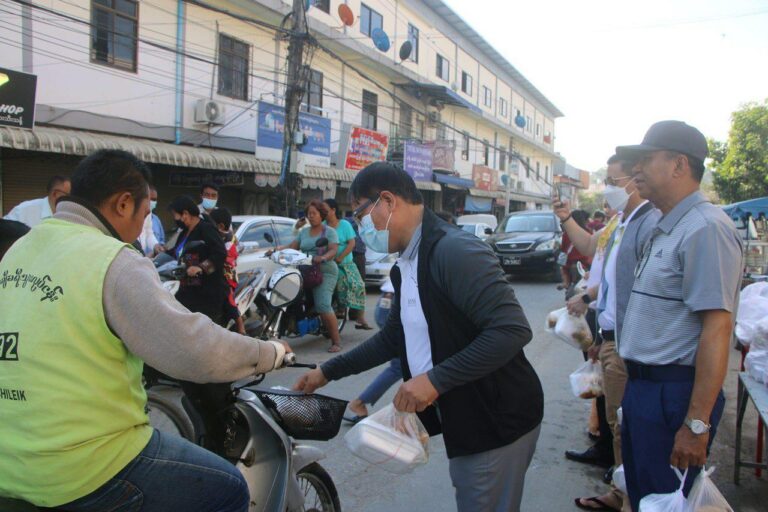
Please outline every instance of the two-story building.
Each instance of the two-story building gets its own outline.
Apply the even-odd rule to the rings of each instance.
[[[37,76],[35,129],[0,125],[0,208],[4,213],[22,200],[44,195],[44,184],[52,174],[69,174],[82,156],[102,147],[127,149],[152,165],[161,205],[180,193],[196,195],[199,185],[210,180],[222,184],[222,203],[237,213],[266,213],[278,209],[280,115],[288,79],[287,63],[291,2],[287,0],[55,0],[20,3],[4,0],[0,39],[6,48],[0,67]],[[513,210],[548,207],[553,182],[555,119],[562,114],[544,95],[441,0],[315,0],[306,15],[311,36],[303,56],[306,82],[301,129],[308,135],[299,170],[304,173],[303,198],[336,196],[343,205],[356,169],[349,152],[373,133],[383,151],[376,156],[403,163],[405,151],[430,150],[432,172],[417,182],[431,208],[453,211],[502,211],[508,199]]]

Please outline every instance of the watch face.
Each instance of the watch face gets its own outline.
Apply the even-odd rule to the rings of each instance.
[[[691,423],[690,427],[693,433],[698,434],[702,434],[707,432],[707,427],[705,423],[700,420],[692,420]]]

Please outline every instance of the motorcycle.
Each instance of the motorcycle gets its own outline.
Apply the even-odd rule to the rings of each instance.
[[[312,265],[312,257],[300,251],[292,249],[285,249],[273,253],[269,258],[272,263],[270,276],[266,287],[255,302],[263,325],[261,333],[266,336],[281,338],[301,337],[309,334],[330,337],[318,314],[314,309],[313,293],[303,289],[303,278],[299,268],[306,265]],[[278,284],[286,280],[303,291],[293,299],[278,307],[274,305],[270,299],[272,295],[279,292]],[[347,322],[349,308],[340,304],[335,290],[332,299],[332,305],[338,321],[338,332],[342,331]],[[320,248],[327,246],[329,241],[325,238],[319,238],[315,245]],[[274,243],[274,239],[268,234],[263,237],[270,243]]]
[[[312,511],[337,512],[341,510],[338,494],[332,478],[318,462],[326,456],[318,447],[297,442],[297,440],[329,440],[337,436],[347,401],[316,394],[308,395],[279,388],[265,388],[252,387],[263,382],[264,374],[252,381],[232,383],[233,400],[224,413],[225,425],[221,439],[214,440],[224,449],[222,455],[238,468],[245,478],[250,492],[249,511]],[[149,383],[147,409],[152,426],[162,431],[179,435],[200,445],[204,437],[204,423],[189,399],[181,391],[179,384],[169,380],[160,380]],[[296,299],[301,293],[300,280],[293,276],[279,279],[268,293],[271,306],[279,308]],[[298,364],[294,353],[285,355],[284,367],[316,368],[315,364]]]

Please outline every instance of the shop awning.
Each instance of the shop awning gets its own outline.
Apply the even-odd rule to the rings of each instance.
[[[487,212],[492,212],[492,207],[493,199],[484,197],[478,197],[470,194],[465,197],[464,210],[468,212],[482,213]]]
[[[494,191],[487,191],[482,189],[474,188],[469,188],[469,194],[476,197],[481,198],[489,198],[493,199],[498,197],[498,193]]]
[[[436,183],[452,186],[465,189],[469,189],[474,187],[474,181],[470,179],[462,178],[450,175],[434,173],[433,178]]]
[[[260,159],[247,153],[175,144],[155,140],[76,130],[47,127],[36,127],[33,131],[12,127],[0,126],[0,147],[24,150],[86,156],[99,149],[120,149],[130,152],[147,163],[215,170],[244,172],[267,176],[280,176],[280,162]],[[308,166],[306,168],[305,182],[316,183],[320,181],[334,182],[339,181],[351,181],[354,177],[354,172],[343,169]]]
[[[726,214],[733,219],[742,219],[750,216],[756,219],[760,217],[768,217],[768,197],[762,197],[722,206],[723,209]]]
[[[397,87],[401,87],[417,98],[421,98],[425,96],[433,99],[440,103],[469,109],[477,113],[481,113],[481,109],[464,98],[448,87],[442,85],[429,83],[415,83],[395,84]]]

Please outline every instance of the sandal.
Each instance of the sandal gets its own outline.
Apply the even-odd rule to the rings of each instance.
[[[356,324],[355,327],[355,329],[364,330],[371,330],[373,329],[370,325],[366,324]]]
[[[342,349],[341,345],[337,344],[332,344],[330,348],[328,350],[329,353],[336,353],[341,351]]]
[[[620,512],[621,508],[614,508],[609,506],[598,497],[590,497],[588,498],[578,498],[574,499],[574,503],[578,508],[583,510],[598,511],[611,511]],[[588,503],[593,503],[597,505],[597,507],[590,506],[582,504],[580,500],[584,500]]]

